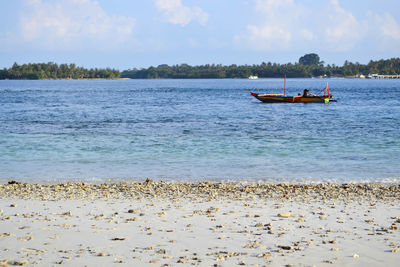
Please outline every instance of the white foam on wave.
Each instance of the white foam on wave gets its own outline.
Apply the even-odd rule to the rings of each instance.
[[[343,177],[335,178],[306,178],[302,177],[298,178],[252,178],[238,177],[226,178],[228,177],[220,178],[210,178],[204,177],[198,178],[164,177],[166,178],[154,177],[125,177],[103,178],[99,177],[77,178],[19,178],[14,177],[10,178],[0,178],[0,183],[5,184],[11,181],[15,181],[25,183],[54,184],[71,182],[102,183],[134,182],[142,182],[148,179],[158,182],[162,181],[167,182],[237,182],[245,184],[249,183],[252,184],[277,184],[281,183],[286,184],[309,184],[330,183],[334,184],[369,183],[396,184],[400,184],[400,176],[395,176],[393,177],[371,178],[347,178]]]

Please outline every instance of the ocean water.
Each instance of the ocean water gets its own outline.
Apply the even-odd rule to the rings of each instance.
[[[26,181],[71,179],[84,180],[121,179],[141,179],[148,177],[157,180],[195,180],[206,179],[296,181],[337,181],[341,182],[364,181],[400,181],[400,80],[322,79],[287,79],[287,93],[295,95],[308,87],[311,93],[320,93],[327,81],[338,102],[326,104],[261,103],[250,95],[250,91],[274,93],[283,91],[283,79],[261,79],[257,80],[237,79],[211,80],[108,80],[0,81],[0,180],[18,179]]]

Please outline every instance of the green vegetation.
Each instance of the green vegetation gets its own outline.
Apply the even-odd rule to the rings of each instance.
[[[0,79],[29,79],[33,80],[42,79],[105,79],[119,78],[121,74],[119,70],[111,69],[110,68],[104,69],[87,69],[80,67],[78,67],[74,64],[62,64],[58,65],[55,63],[50,62],[48,63],[27,64],[19,65],[15,62],[12,67],[8,69],[0,70]]]
[[[253,74],[261,78],[282,78],[285,74],[289,78],[297,78],[318,76],[339,77],[353,77],[361,74],[366,75],[375,73],[379,74],[388,75],[400,74],[400,58],[394,58],[386,60],[371,61],[367,64],[353,63],[346,60],[343,66],[339,66],[327,64],[326,67],[317,54],[312,53],[302,56],[297,63],[280,64],[268,62],[264,62],[259,65],[231,65],[227,66],[219,65],[208,65],[192,66],[185,64],[169,66],[165,64],[154,67],[126,70],[121,73],[119,70],[111,69],[87,69],[71,64],[42,63],[18,65],[16,62],[11,68],[0,70],[0,79],[104,79],[122,78],[143,79],[149,79],[168,78],[172,79],[183,78],[247,78]]]
[[[300,64],[309,66],[312,65],[319,65],[324,63],[319,61],[321,60],[320,59],[318,55],[314,53],[310,53],[312,54],[307,54],[301,57],[300,56],[299,62]]]
[[[387,75],[400,74],[400,58],[394,58],[387,60],[371,61],[365,65],[358,63],[353,63],[346,61],[343,66],[339,66],[327,64],[326,67],[317,54],[307,54],[299,59],[299,63],[294,63],[280,64],[268,62],[264,62],[259,65],[232,65],[228,66],[218,65],[210,65],[192,66],[185,64],[169,66],[164,64],[157,67],[150,67],[146,69],[138,69],[126,70],[122,72],[121,77],[126,78],[138,79],[177,78],[247,78],[253,74],[261,78],[282,78],[285,74],[289,78],[297,78],[322,76],[335,77],[343,77],[356,76],[361,74],[366,75],[374,73]]]

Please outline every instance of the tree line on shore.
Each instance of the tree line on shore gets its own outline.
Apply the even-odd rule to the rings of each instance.
[[[34,63],[19,65],[16,62],[11,68],[0,70],[0,79],[111,79],[120,78],[143,79],[155,79],[166,78],[170,79],[185,78],[247,78],[250,76],[257,76],[261,78],[279,78],[285,75],[289,78],[302,78],[322,76],[333,77],[354,77],[360,75],[366,75],[375,73],[387,75],[391,75],[400,74],[400,58],[394,58],[385,60],[371,61],[367,64],[353,63],[346,60],[343,66],[329,65],[331,64],[324,65],[317,54],[307,54],[300,58],[298,63],[293,63],[281,64],[268,62],[268,63],[263,62],[258,65],[232,65],[226,66],[219,64],[211,64],[196,66],[191,66],[187,64],[174,65],[170,66],[166,64],[158,65],[160,66],[139,69],[135,68],[122,71],[110,68],[102,69],[87,69],[82,67],[78,67],[74,64],[57,64],[52,62],[46,63]]]
[[[0,79],[26,79],[30,80],[51,79],[109,79],[120,78],[121,74],[119,70],[109,68],[103,69],[94,68],[88,69],[82,67],[78,67],[74,64],[61,64],[59,65],[50,61],[49,63],[32,63],[20,65],[14,63],[12,67],[8,69],[4,68],[3,70],[0,70]]]

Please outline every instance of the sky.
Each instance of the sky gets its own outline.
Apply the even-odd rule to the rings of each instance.
[[[215,0],[0,0],[0,68],[11,67],[15,61],[19,64],[48,62],[63,63],[73,63],[85,67],[109,67],[121,70],[169,64],[170,65],[186,63],[191,65],[216,64],[230,65],[259,64],[263,62],[294,63],[303,55],[309,53],[317,53],[326,64],[343,65],[345,60],[365,64],[372,60],[387,59],[400,56],[400,1],[395,0]]]

